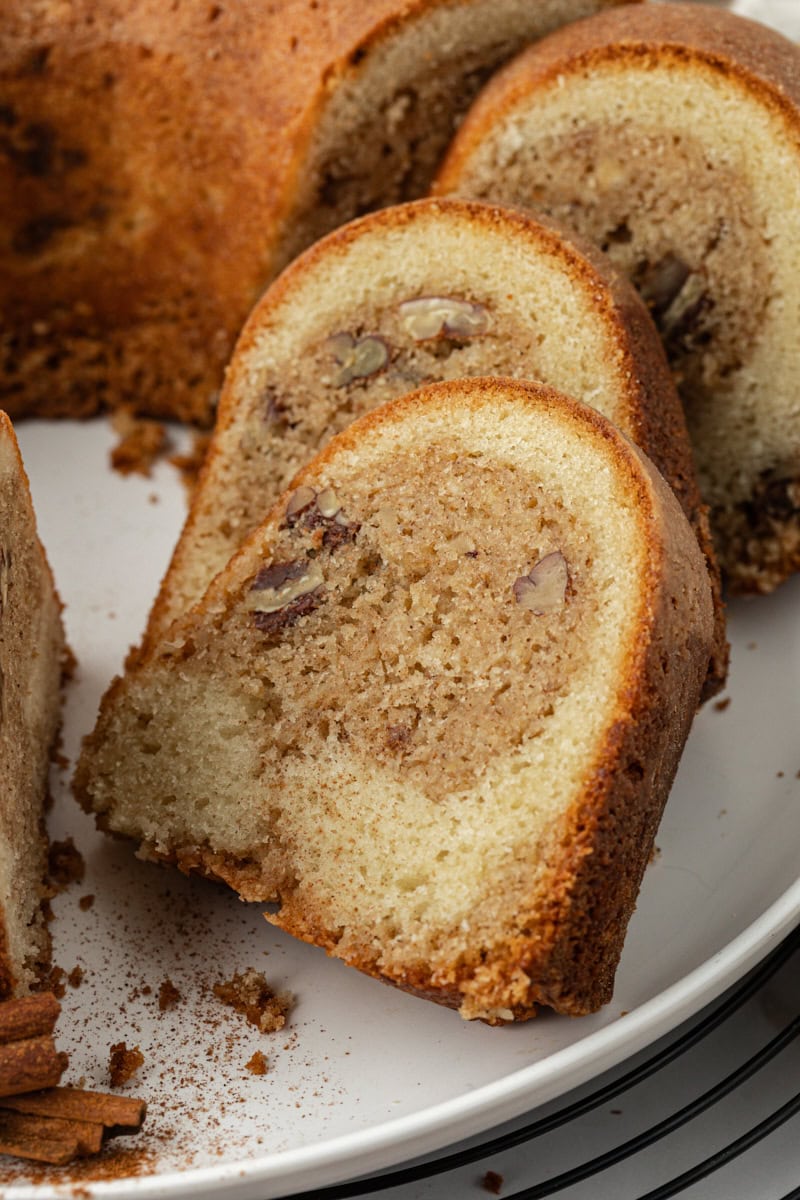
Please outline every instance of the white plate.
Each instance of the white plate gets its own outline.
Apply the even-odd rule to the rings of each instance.
[[[770,597],[736,604],[731,612],[732,668],[727,709],[707,706],[697,719],[658,838],[659,854],[650,867],[629,933],[613,1002],[596,1016],[576,1021],[547,1015],[519,1028],[495,1029],[463,1022],[456,1014],[382,986],[269,928],[256,905],[243,905],[226,890],[135,859],[129,845],[100,836],[69,796],[68,772],[56,772],[52,835],[73,834],[87,861],[87,875],[55,901],[55,960],[63,968],[83,967],[83,983],[67,990],[57,1036],[71,1057],[69,1080],[107,1090],[109,1047],[115,1041],[141,1046],[146,1063],[127,1091],[147,1098],[150,1108],[145,1133],[126,1143],[136,1177],[98,1182],[92,1191],[110,1197],[227,1195],[261,1200],[386,1166],[480,1131],[557,1096],[646,1045],[713,998],[772,947],[800,916],[800,756],[798,686],[800,679],[800,578]],[[186,501],[175,469],[163,463],[152,480],[119,477],[106,466],[113,435],[105,420],[84,424],[27,423],[19,431],[43,534],[67,609],[68,633],[81,670],[69,693],[64,752],[71,758],[91,725],[98,697],[140,631],[183,515]],[[212,996],[212,985],[251,965],[298,998],[288,1028],[276,1035],[260,1035]],[[5,1166],[6,1200],[52,1195],[59,1172],[50,1171],[33,1187],[29,1168]],[[172,1011],[158,1012],[157,989],[168,977],[184,997]],[[256,1078],[244,1066],[258,1047],[269,1056],[269,1073]],[[78,900],[89,893],[97,897],[90,910],[81,909]]]
[[[149,1100],[145,1132],[116,1144],[107,1177],[91,1184],[92,1195],[112,1198],[210,1196],[260,1200],[334,1182],[429,1152],[500,1123],[567,1091],[650,1043],[710,1001],[759,959],[800,919],[800,578],[773,596],[736,604],[729,613],[733,656],[727,709],[708,705],[695,722],[627,939],[613,1002],[594,1017],[574,1021],[547,1015],[519,1028],[491,1029],[377,984],[269,928],[257,906],[245,906],[226,890],[135,860],[130,846],[100,836],[69,795],[69,771],[55,773],[51,834],[74,837],[86,859],[86,877],[55,900],[54,947],[56,963],[85,972],[79,988],[68,987],[57,1032],[59,1044],[71,1054],[68,1081],[106,1090],[110,1044],[140,1045],[146,1063],[126,1091]],[[114,437],[104,420],[84,424],[27,423],[19,431],[42,533],[64,599],[69,636],[81,668],[68,696],[64,750],[70,760],[91,724],[99,697],[142,627],[186,509],[175,468],[162,463],[151,480],[119,477],[106,464]],[[297,997],[287,1030],[264,1037],[213,998],[212,985],[251,965]],[[47,1200],[101,1175],[96,1162],[81,1171],[35,1170],[9,1161],[0,1168],[4,1200]],[[783,0],[740,0],[740,10],[780,24]],[[158,987],[168,977],[183,996],[176,1008],[159,1012]],[[269,1055],[269,1073],[254,1077],[244,1066],[257,1048]],[[79,899],[95,895],[92,908],[81,909]]]

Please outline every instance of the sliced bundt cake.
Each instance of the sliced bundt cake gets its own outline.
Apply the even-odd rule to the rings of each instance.
[[[679,387],[723,569],[733,591],[768,591],[800,566],[800,338],[800,204],[800,48],[771,30],[728,12],[690,4],[658,4],[606,13],[575,24],[524,52],[486,87],[460,129],[437,182],[438,191],[540,207],[599,244],[639,287],[660,328]]]
[[[224,880],[247,899],[276,902],[272,922],[372,975],[490,1022],[529,1017],[540,1003],[576,1015],[608,1001],[625,931],[661,812],[698,702],[714,637],[713,602],[705,560],[674,494],[640,452],[595,411],[541,386],[494,378],[434,384],[366,415],[336,437],[302,473],[196,606],[108,692],[76,773],[76,792],[104,827],[139,841],[142,853]]]
[[[490,72],[533,38],[620,0],[298,0],[163,4],[163,0],[75,0],[63,5],[4,0],[0,38],[0,404],[11,413],[80,416],[123,402],[148,413],[208,422],[232,344],[261,289],[291,257],[321,234],[366,210],[424,193],[459,116]]]
[[[61,678],[65,662],[65,647],[60,604],[37,532],[29,488],[10,419],[0,411],[0,999],[25,993],[39,976],[48,959],[50,942],[41,909],[46,887],[47,848],[43,817],[50,757],[60,720]]]
[[[208,459],[185,527],[150,619],[147,640],[162,636],[174,618],[197,599],[300,469],[331,437],[358,416],[424,382],[487,374],[538,379],[594,405],[642,447],[675,489],[706,553],[712,558],[705,510],[700,500],[681,409],[655,329],[638,295],[591,246],[577,246],[549,222],[485,204],[426,200],[369,215],[328,236],[291,265],[266,294],[251,317],[231,363]],[[726,649],[722,608],[718,605],[718,632],[708,686],[714,691],[725,677]]]

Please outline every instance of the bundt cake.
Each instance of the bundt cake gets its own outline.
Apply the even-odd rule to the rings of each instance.
[[[621,0],[252,0],[226,4],[185,0],[74,0],[66,5],[4,0],[0,37],[0,403],[13,417],[27,413],[80,416],[124,402],[150,414],[207,422],[234,339],[261,289],[292,256],[329,229],[370,208],[423,194],[460,114],[492,70],[534,37]]]
[[[189,517],[152,613],[146,640],[161,638],[173,619],[199,598],[248,533],[261,521],[295,474],[337,432],[362,413],[423,383],[480,374],[536,378],[595,406],[642,447],[676,491],[706,553],[712,558],[706,512],[700,500],[681,409],[655,329],[638,295],[591,246],[578,247],[547,220],[537,221],[519,212],[468,202],[423,200],[371,214],[327,236],[293,263],[268,291],[251,316],[229,367],[214,436]],[[725,678],[726,646],[722,606],[718,604],[717,637],[709,678],[709,692],[717,689]],[[716,590],[719,595],[718,572],[711,562]]]
[[[107,693],[77,769],[76,793],[106,828],[138,840],[142,853],[226,881],[246,899],[276,903],[271,922],[385,981],[492,1022],[526,1018],[541,1004],[572,1015],[589,1012],[609,999],[621,946],[656,828],[702,688],[714,636],[713,602],[704,556],[675,496],[645,457],[596,411],[539,385],[496,378],[432,384],[361,417],[320,451],[195,606]]]
[[[539,207],[595,241],[638,286],[658,324],[678,383],[721,563],[731,591],[769,591],[800,566],[800,286],[800,48],[779,34],[740,16],[699,5],[666,3],[604,13],[577,23],[523,52],[488,84],[462,125],[437,180],[436,191]]]
[[[46,894],[47,845],[43,819],[50,755],[60,722],[61,678],[66,659],[61,607],[37,532],[29,488],[11,421],[0,411],[0,1000],[25,993],[37,980],[49,957],[50,942],[41,907]]]

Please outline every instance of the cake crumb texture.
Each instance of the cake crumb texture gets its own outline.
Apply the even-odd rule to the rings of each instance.
[[[684,406],[702,493],[709,508],[718,555],[730,592],[768,592],[800,567],[800,415],[796,400],[800,347],[795,333],[800,319],[800,214],[794,198],[800,193],[800,48],[777,32],[730,12],[704,5],[669,3],[603,12],[556,32],[523,52],[487,84],[461,125],[436,180],[435,191],[533,207],[593,241],[638,288],[658,326]]]
[[[50,937],[45,923],[49,914],[48,850],[44,822],[51,752],[56,743],[61,717],[61,681],[67,658],[60,602],[43,548],[39,542],[30,491],[10,419],[0,411],[0,999],[22,995],[44,978],[50,962]]]
[[[594,411],[538,385],[490,378],[436,384],[366,414],[338,435],[301,474],[196,606],[110,689],[78,766],[76,793],[104,827],[138,839],[143,853],[224,880],[247,899],[272,902],[268,920],[373,975],[492,1023],[530,1017],[541,1003],[575,1015],[607,1000],[628,917],[704,679],[713,629],[711,586],[698,542],[671,491],[638,452]]]

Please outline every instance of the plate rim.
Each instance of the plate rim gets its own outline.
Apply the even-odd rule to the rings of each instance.
[[[389,1169],[401,1162],[435,1152],[518,1117],[583,1085],[660,1039],[718,997],[764,958],[800,921],[800,877],[754,921],[695,968],[640,1005],[601,1028],[520,1069],[470,1091],[360,1131],[337,1136],[315,1144],[264,1154],[255,1158],[115,1180],[80,1180],[98,1200],[199,1196],[247,1197],[258,1187],[259,1200],[331,1185]],[[12,1184],[3,1190],[4,1200],[39,1200],[73,1194],[77,1182],[67,1180],[52,1184]]]

